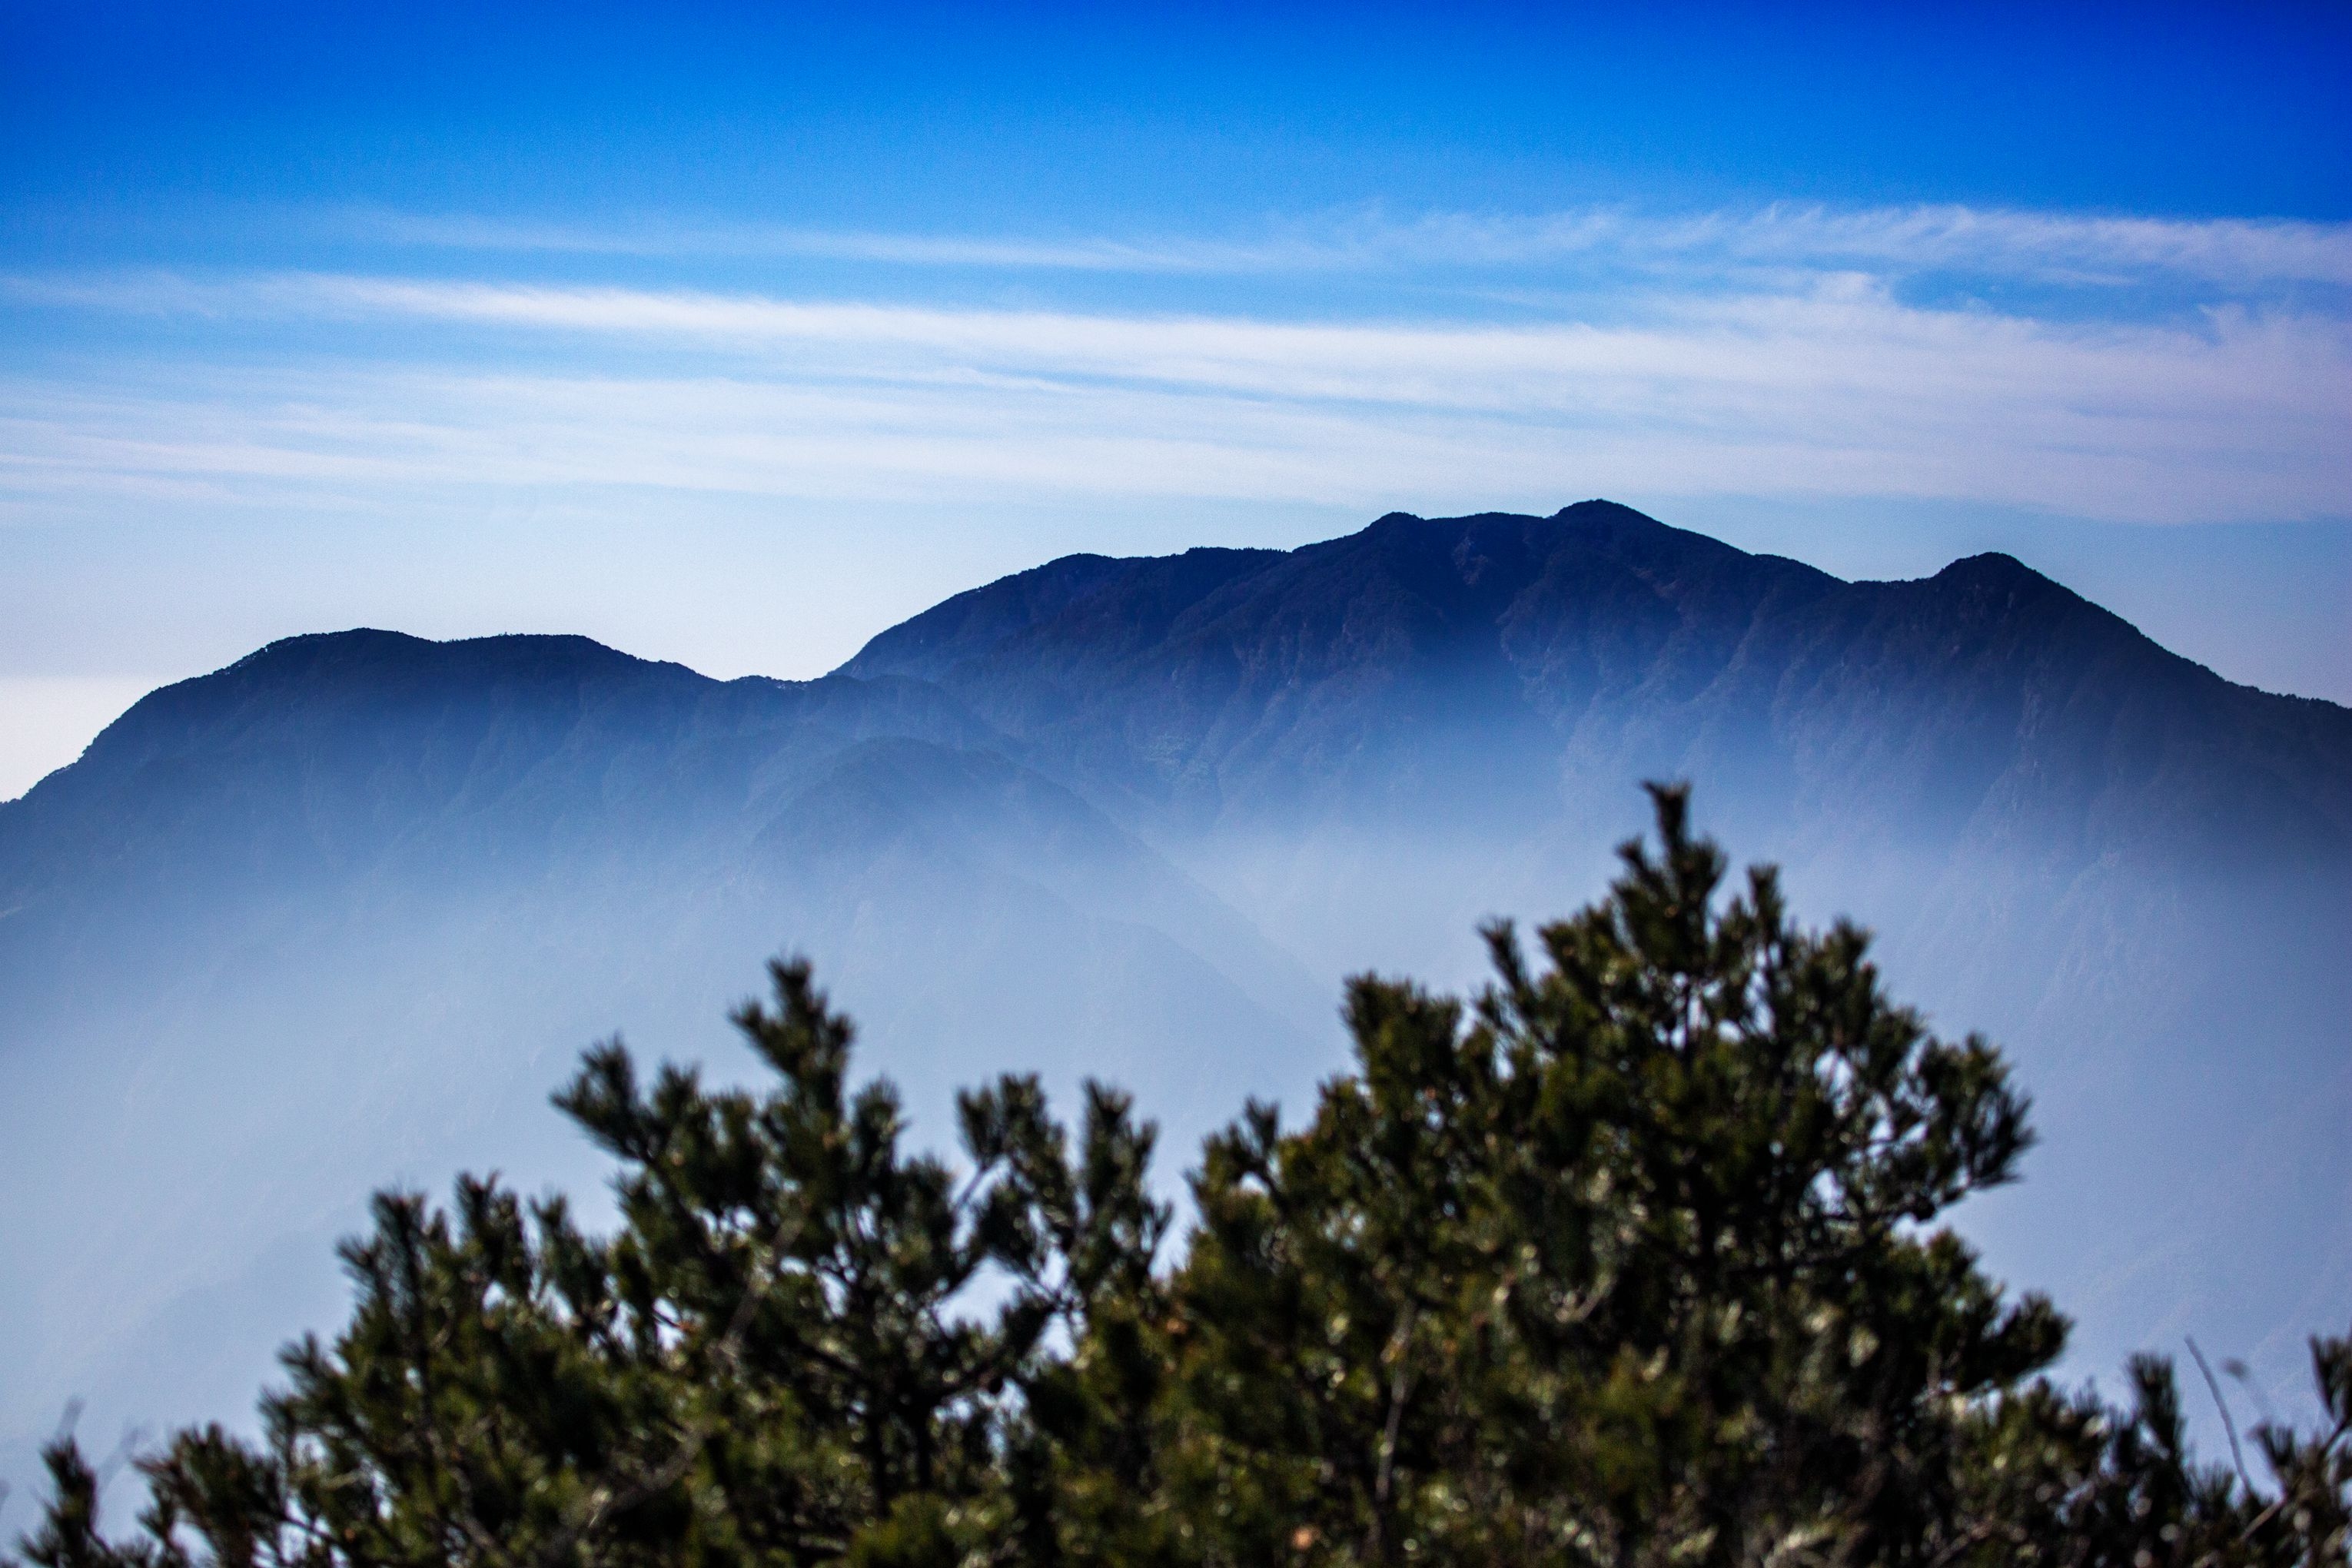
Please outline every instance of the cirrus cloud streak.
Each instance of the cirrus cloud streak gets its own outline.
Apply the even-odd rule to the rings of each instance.
[[[923,268],[1139,274],[1249,275],[1307,272],[1587,267],[1638,273],[1772,268],[1860,268],[1888,276],[1945,271],[2130,286],[2164,274],[2192,279],[2234,292],[2294,283],[2352,287],[2352,224],[2272,218],[2170,218],[2135,215],[2051,213],[1940,203],[1861,208],[1779,202],[1759,207],[1665,216],[1605,206],[1533,215],[1441,213],[1398,218],[1374,207],[1274,224],[1258,232],[1215,237],[912,234],[653,217],[593,225],[476,216],[356,210],[336,216],[334,226],[394,244],[467,251],[673,258],[804,258]]]
[[[1604,320],[1299,321],[1239,316],[939,306],[716,292],[302,272],[209,277],[161,273],[7,280],[18,309],[104,312],[186,330],[285,331],[301,338],[273,369],[230,369],[196,355],[0,381],[0,491],[32,508],[125,489],[349,503],[421,486],[674,488],[784,496],[1158,495],[1448,507],[1604,491],[1958,498],[2154,522],[2352,514],[2352,325],[2331,314],[2229,304],[2161,322],[2073,322],[1905,302],[1870,278],[1832,272],[1777,291],[1628,294]]]

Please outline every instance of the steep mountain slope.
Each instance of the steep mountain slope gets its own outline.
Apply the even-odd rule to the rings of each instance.
[[[778,948],[808,950],[908,1094],[919,1138],[943,1142],[951,1088],[1005,1067],[1124,1080],[1169,1127],[1169,1175],[1249,1092],[1297,1100],[1340,1056],[1331,1011],[1340,974],[1374,964],[1454,984],[1477,978],[1476,921],[1562,912],[1597,890],[1612,845],[1642,824],[1641,777],[1693,778],[1701,818],[1739,857],[1780,859],[1808,916],[1849,912],[1879,930],[1892,983],[1948,1030],[1983,1027],[2018,1057],[2048,1137],[2026,1184],[1971,1218],[1999,1263],[2084,1314],[2086,1366],[2189,1330],[2294,1376],[2299,1336],[2351,1300],[2352,1070],[2352,712],[2231,686],[2006,556],[1975,557],[1919,583],[1850,584],[1593,501],[1550,517],[1391,518],[1298,552],[1202,550],[1149,561],[1075,556],[962,595],[882,635],[824,680],[719,682],[566,637],[432,644],[378,631],[294,639],[142,700],[73,765],[0,810],[0,1335],[30,1351],[0,1373],[0,1431],[34,1440],[75,1391],[142,1419],[234,1412],[277,1338],[333,1310],[326,1242],[370,1186],[394,1176],[437,1185],[460,1163],[593,1190],[593,1165],[542,1102],[582,1044],[610,1033],[735,1070],[719,1016]]]

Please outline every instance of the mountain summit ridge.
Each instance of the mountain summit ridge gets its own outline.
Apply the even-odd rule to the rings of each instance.
[[[1266,807],[1266,773],[1347,789],[1351,764],[1395,779],[1397,752],[1500,742],[1553,752],[1586,779],[1760,765],[1759,750],[1800,766],[1828,710],[1895,703],[1949,733],[1934,750],[2006,754],[2032,773],[2053,710],[2131,731],[2099,767],[2128,766],[2128,752],[2189,743],[2158,731],[2223,728],[2220,769],[2309,768],[2301,750],[2352,758],[2352,712],[2238,687],[2157,645],[2125,621],[2002,552],[1966,557],[1923,579],[1849,583],[1782,557],[1751,554],[1610,502],[1585,502],[1544,518],[1493,513],[1435,521],[1392,512],[1357,533],[1286,552],[1056,562],[961,595],[873,638],[840,672],[907,675],[938,683],[1047,767],[1113,799],[1178,804],[1197,817]],[[2332,837],[2352,836],[2352,794],[2320,771],[2308,781]],[[1900,787],[1930,794],[1980,768],[1973,761],[1932,780],[1914,767]],[[1484,788],[1450,776],[1432,788]]]

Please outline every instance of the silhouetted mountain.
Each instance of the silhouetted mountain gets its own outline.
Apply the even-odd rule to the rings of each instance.
[[[1744,774],[1714,811],[1769,809],[1843,818],[1860,807],[1916,837],[1991,830],[2070,838],[2087,855],[2134,838],[2240,868],[2248,858],[2341,857],[2352,842],[2352,714],[2333,705],[2235,688],[2005,555],[1976,556],[1920,583],[1847,584],[1790,561],[1757,556],[1598,500],[1543,519],[1493,515],[1433,522],[1395,514],[1354,535],[1290,552],[1208,551],[1126,563],[1075,556],[961,595],[873,639],[842,672],[934,681],[1054,769],[1148,817],[1158,812],[1190,827],[1458,807],[1467,797],[1538,813],[1642,774]],[[1542,754],[1541,766],[1495,768],[1496,748]]]
[[[1801,911],[1875,925],[1894,985],[1950,1029],[1985,1027],[2018,1057],[2048,1137],[2024,1187],[1974,1216],[1997,1261],[2083,1312],[2091,1365],[2182,1331],[2276,1363],[2351,1295],[2352,1052],[2352,712],[2231,685],[2007,556],[1976,556],[1917,583],[1849,583],[1591,501],[1550,517],[1390,518],[1297,552],[1203,550],[1150,560],[1073,556],[957,596],[881,636],[821,681],[715,680],[566,637],[433,644],[379,631],[293,639],[142,700],[72,765],[0,812],[0,1146],[9,1199],[0,1332],[28,1350],[0,1384],[0,1420],[37,1435],[73,1391],[143,1417],[233,1413],[271,1344],[332,1302],[324,1236],[393,1175],[437,1184],[460,1162],[591,1185],[593,1166],[541,1103],[581,1045],[611,1030],[733,1070],[718,1015],[779,948],[811,952],[936,1142],[952,1087],[1007,1067],[1125,1080],[1170,1127],[1171,1176],[1247,1092],[1297,1098],[1339,1058],[1330,1014],[1342,973],[1378,964],[1454,984],[1475,979],[1480,918],[1560,913],[1598,889],[1610,846],[1640,825],[1639,778],[1695,779],[1700,816],[1738,857],[1782,860]]]

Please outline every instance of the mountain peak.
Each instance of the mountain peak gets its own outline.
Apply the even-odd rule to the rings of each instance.
[[[517,672],[613,673],[655,666],[579,635],[506,634],[440,641],[378,628],[360,627],[337,632],[305,634],[275,640],[203,680],[235,676],[249,679],[291,676],[310,680],[320,677],[365,678],[432,670],[481,677]]]
[[[2030,567],[2013,556],[2002,552],[1987,552],[1955,560],[1936,574],[1937,578],[1962,582],[1980,581],[2041,584],[2056,586],[2053,580]]]
[[[1552,515],[1552,521],[1591,524],[1604,523],[1635,526],[1654,530],[1666,530],[1668,526],[1630,506],[1605,499],[1594,498],[1562,507]]]
[[[360,655],[363,657],[394,657],[431,647],[431,640],[405,633],[372,627],[355,627],[341,631],[300,634],[273,640],[226,668],[229,670],[265,668],[289,661],[306,661],[320,655]]]
[[[1979,612],[2025,616],[2036,621],[2064,619],[2095,622],[2105,627],[2107,634],[2124,637],[2154,652],[2158,647],[2126,621],[2003,552],[1988,552],[1955,560],[1921,584],[1932,593],[1979,607]]]
[[[280,638],[214,672],[177,682],[147,694],[100,734],[83,754],[82,781],[121,776],[161,757],[255,742],[257,737],[316,735],[327,728],[376,726],[386,713],[422,715],[528,710],[574,710],[583,703],[635,690],[699,688],[712,683],[683,666],[643,660],[577,635],[509,635],[438,641],[380,628],[363,627]]]

